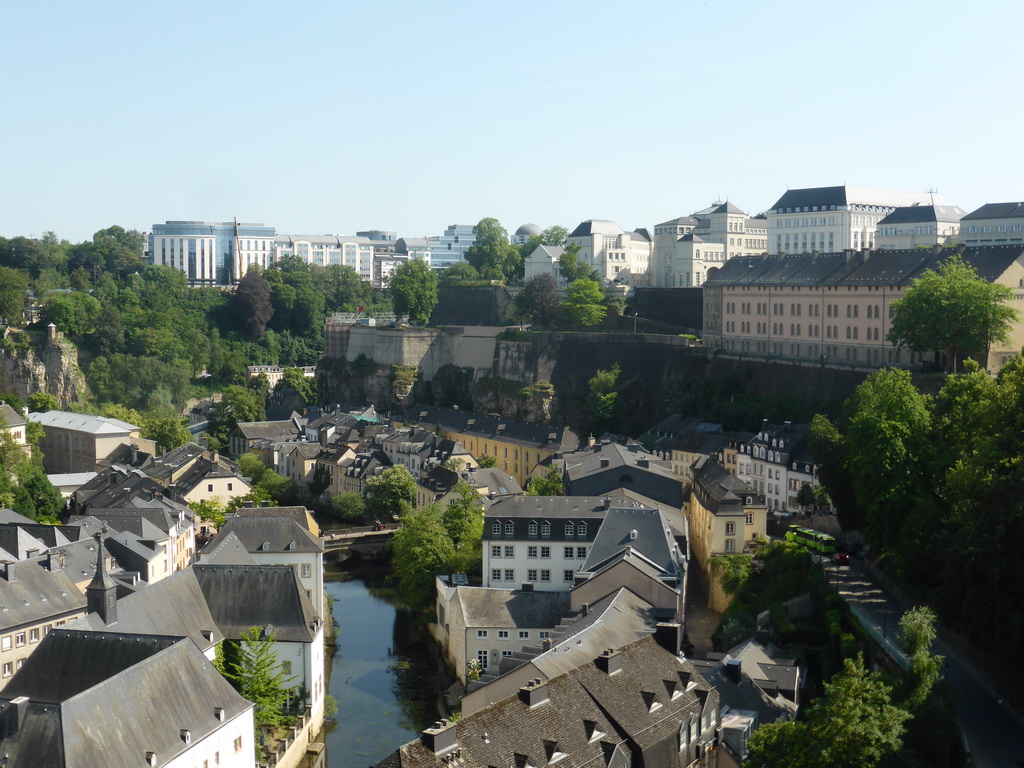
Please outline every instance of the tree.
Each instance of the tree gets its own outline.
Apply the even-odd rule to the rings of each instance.
[[[619,391],[619,378],[621,371],[616,363],[610,370],[598,370],[588,383],[586,403],[588,428],[593,435],[598,436],[607,432],[622,434],[626,431],[622,400]]]
[[[544,244],[551,246],[563,246],[566,242],[569,233],[566,228],[559,225],[553,225],[543,231],[542,236]]]
[[[550,466],[547,472],[542,476],[532,478],[529,483],[528,495],[537,496],[559,496],[564,495],[564,485],[562,472],[555,466]]]
[[[225,675],[235,686],[241,695],[255,704],[253,716],[257,733],[264,728],[275,728],[282,724],[284,717],[283,710],[288,700],[289,694],[286,685],[295,678],[285,676],[276,656],[274,632],[265,634],[262,628],[253,626],[244,631],[241,640],[237,645],[236,660],[226,661]]]
[[[209,415],[208,434],[217,440],[220,446],[227,447],[230,433],[239,422],[251,422],[264,420],[265,414],[265,402],[258,394],[240,386],[231,385],[225,388],[221,401],[214,404],[210,409]]]
[[[805,510],[809,508],[813,508],[815,501],[815,492],[810,483],[803,483],[797,494],[796,500],[801,509]]]
[[[0,267],[0,323],[12,326],[19,327],[23,324],[23,317],[29,285],[29,278],[24,272],[6,267]]]
[[[584,278],[597,281],[599,277],[598,273],[578,258],[580,247],[577,243],[572,243],[565,246],[565,250],[559,259],[559,272],[563,279],[570,283]]]
[[[432,504],[420,510],[413,511],[409,509],[401,518],[402,528],[395,533],[392,543],[392,563],[399,592],[408,605],[418,608],[424,608],[433,602],[435,575],[441,573],[447,569],[455,553],[455,548],[443,525],[443,515],[438,505]]]
[[[446,286],[463,282],[471,282],[480,280],[481,276],[473,266],[467,263],[457,263],[446,268],[439,273],[439,281],[441,285]]]
[[[944,657],[929,653],[936,636],[936,616],[930,607],[923,606],[914,608],[904,613],[900,621],[900,632],[904,651],[910,660],[909,685],[907,703],[912,711],[918,710],[927,700],[941,676],[941,670]]]
[[[477,491],[464,481],[460,480],[452,490],[458,497],[443,510],[442,523],[449,538],[453,543],[454,552],[447,565],[452,571],[479,574],[482,566],[483,500]]]
[[[45,413],[51,410],[59,410],[59,404],[56,398],[51,394],[47,392],[37,392],[28,396],[27,401],[27,405],[31,412]]]
[[[390,520],[394,514],[398,514],[400,503],[410,504],[414,502],[416,485],[415,480],[407,468],[401,465],[387,468],[379,476],[367,478],[364,484],[365,515],[376,520]]]
[[[316,383],[314,377],[307,377],[301,369],[297,367],[288,367],[283,370],[281,378],[275,386],[274,391],[277,392],[286,387],[296,390],[302,397],[308,405],[315,405],[317,401],[316,388]]]
[[[390,287],[395,314],[400,316],[407,315],[413,324],[426,325],[438,300],[437,294],[438,275],[422,259],[411,259],[398,267],[391,275]]]
[[[264,491],[276,504],[283,504],[293,498],[296,492],[296,483],[292,478],[286,477],[269,468],[262,473],[257,485],[258,489]]]
[[[953,372],[957,371],[959,361],[968,354],[986,362],[990,346],[994,343],[1009,343],[1009,330],[1020,314],[1006,304],[1014,295],[1010,287],[981,278],[973,267],[965,263],[958,254],[944,260],[937,270],[928,270],[912,284],[903,298],[892,303],[894,315],[888,340],[917,352],[951,352]]]
[[[344,491],[331,498],[330,505],[331,513],[349,523],[359,523],[365,521],[365,505],[362,495],[355,491]]]
[[[143,438],[154,440],[159,448],[169,451],[192,441],[192,435],[182,419],[176,416],[165,416],[156,415],[148,417],[143,417],[139,426],[141,427],[140,433]]]
[[[604,296],[599,284],[595,281],[587,278],[580,278],[573,282],[566,291],[565,298],[562,309],[570,323],[575,327],[579,328],[595,326],[603,320],[606,314],[606,308],[604,302]]]
[[[490,272],[498,272],[507,283],[521,272],[522,262],[519,250],[510,243],[506,230],[501,226],[497,219],[488,217],[480,220],[474,228],[475,240],[465,254],[465,258],[482,276]]]
[[[751,752],[743,765],[761,768],[872,768],[901,748],[905,722],[910,718],[909,713],[891,702],[891,688],[883,683],[878,673],[872,673],[865,669],[862,658],[845,659],[843,670],[825,684],[825,697],[817,699],[809,709],[805,722],[788,721],[762,725],[752,735],[748,745]]]
[[[224,523],[226,515],[226,506],[216,497],[211,497],[213,498],[190,502],[188,505],[202,521],[207,521],[214,527],[219,529]]]
[[[479,468],[492,468],[496,466],[497,462],[496,457],[490,454],[482,454],[482,455],[475,457],[475,459]]]
[[[551,274],[539,274],[527,280],[522,290],[516,295],[513,305],[514,315],[518,318],[532,323],[542,328],[548,328],[554,325],[557,319],[560,305],[556,282]]]
[[[231,314],[236,320],[237,326],[242,336],[249,340],[257,340],[265,334],[267,325],[274,315],[274,308],[270,300],[270,290],[266,280],[258,269],[250,269],[239,282],[231,301]]]
[[[864,514],[856,502],[853,479],[850,470],[846,439],[826,416],[817,413],[812,419],[807,435],[812,454],[818,467],[819,479],[836,508],[839,521],[844,530],[861,530],[863,526]]]

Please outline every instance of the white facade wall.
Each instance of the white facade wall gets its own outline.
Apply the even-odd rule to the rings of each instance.
[[[247,494],[252,489],[242,478],[234,477],[216,477],[205,479],[194,487],[184,498],[186,504],[216,498],[226,503],[234,498]]]
[[[293,690],[303,686],[308,691],[313,733],[318,731],[323,721],[326,690],[324,655],[324,624],[322,623],[311,643],[275,641],[275,649],[278,664],[283,671],[286,679],[286,687]]]
[[[489,626],[466,628],[465,633],[465,657],[467,665],[474,660],[480,663],[482,672],[496,673],[503,657],[507,657],[527,646],[538,646],[552,634],[552,627],[529,627]],[[464,679],[464,672],[458,676]]]
[[[986,245],[1019,244],[1024,243],[1024,217],[1018,218],[972,219],[961,226],[957,240],[970,245]]]
[[[294,568],[302,586],[306,591],[309,598],[318,617],[324,618],[325,614],[324,602],[323,557],[322,552],[270,552],[254,551],[249,553],[258,565],[287,565]]]
[[[567,591],[573,586],[575,574],[583,565],[590,549],[591,540],[576,543],[560,540],[530,539],[520,540],[484,541],[483,564],[483,586],[508,589],[519,588],[524,584],[532,584],[535,591]],[[551,525],[565,525],[560,520],[554,520]],[[591,531],[591,537],[597,532]],[[572,556],[568,556],[570,549]]]
[[[373,243],[368,238],[356,236],[324,236],[280,235],[275,239],[273,258],[275,262],[286,256],[296,256],[311,265],[327,267],[333,265],[347,266],[355,270],[364,281],[371,282],[373,277]]]
[[[226,768],[251,768],[256,764],[255,755],[253,709],[251,705],[245,712],[226,722],[210,735],[202,739],[192,741],[187,749],[169,761],[164,762],[161,755],[157,755],[157,765],[173,768],[192,768],[205,765]],[[143,764],[144,755],[140,755],[139,765]]]

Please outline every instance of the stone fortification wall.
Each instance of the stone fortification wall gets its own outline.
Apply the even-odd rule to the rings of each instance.
[[[0,391],[14,392],[24,399],[37,392],[47,392],[53,395],[62,407],[82,399],[87,391],[84,378],[78,366],[77,349],[57,334],[52,338],[47,338],[40,346],[0,349]],[[15,332],[10,336],[23,335]]]

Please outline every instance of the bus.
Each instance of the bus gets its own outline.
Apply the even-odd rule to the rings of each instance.
[[[797,543],[822,554],[831,555],[835,552],[835,538],[828,534],[795,525],[791,525],[785,536],[786,540]]]

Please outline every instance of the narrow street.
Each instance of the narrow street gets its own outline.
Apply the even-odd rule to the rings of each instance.
[[[933,651],[946,658],[944,674],[957,693],[955,712],[969,746],[971,760],[968,764],[982,768],[1016,768],[1024,765],[1024,720],[1013,708],[1006,704],[988,682],[972,667],[939,638]],[[836,566],[827,560],[826,574],[848,604],[868,617],[872,627],[883,638],[883,642],[894,641],[899,619],[908,607],[895,595],[887,591],[870,576],[856,560],[850,565]]]

